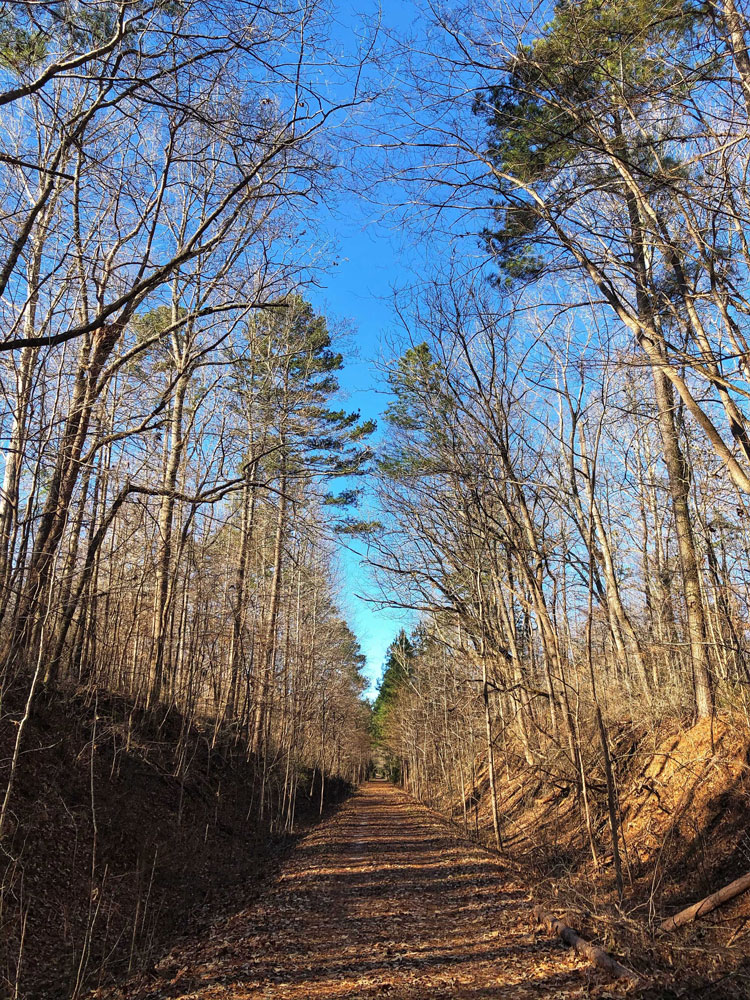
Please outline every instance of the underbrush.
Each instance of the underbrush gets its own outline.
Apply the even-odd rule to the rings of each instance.
[[[587,830],[583,802],[563,752],[551,748],[542,761],[529,763],[520,747],[509,742],[498,748],[497,773],[503,852],[515,866],[524,869],[536,903],[546,904],[586,936],[615,952],[625,962],[648,976],[656,997],[750,998],[750,893],[677,931],[666,935],[658,928],[662,919],[750,871],[750,734],[745,723],[725,717],[681,727],[675,719],[656,728],[643,724],[620,724],[609,732],[617,785],[625,891],[620,903],[616,890],[603,768],[594,740],[586,744],[585,759],[596,863]],[[488,776],[481,768],[467,802],[460,802],[445,789],[435,791],[428,803],[487,846],[494,846]]]
[[[176,712],[161,708],[149,713],[120,698],[56,692],[39,698],[26,730],[11,802],[12,810],[0,848],[0,994],[46,1000],[73,998],[147,964],[179,935],[198,928],[236,900],[244,903],[292,840],[276,824],[289,771],[270,761],[258,767],[237,742],[188,721]],[[297,772],[295,829],[318,817],[321,790],[319,773]],[[14,705],[6,700],[0,731],[0,785],[6,780],[15,736]],[[351,790],[345,781],[326,779],[325,803],[339,800]]]

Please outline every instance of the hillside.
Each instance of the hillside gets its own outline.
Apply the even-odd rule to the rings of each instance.
[[[591,791],[598,864],[594,864],[580,800],[570,783],[540,780],[537,766],[525,765],[523,755],[508,747],[497,790],[501,806],[502,857],[513,863],[535,900],[560,915],[588,938],[597,940],[664,985],[680,985],[689,991],[675,996],[743,997],[750,991],[750,893],[746,893],[678,931],[662,934],[658,924],[666,917],[713,892],[750,871],[750,737],[744,724],[716,718],[683,730],[675,723],[658,731],[644,727],[623,728],[612,744],[621,791],[619,801],[626,880],[623,902],[619,905],[608,841],[606,801],[598,775],[592,774]],[[487,768],[477,771],[477,783],[467,801],[456,801],[445,788],[421,798],[449,818],[465,836],[493,846],[494,837]]]
[[[178,937],[203,925],[222,911],[252,897],[275,870],[278,860],[320,811],[320,775],[309,772],[295,775],[295,796],[289,797],[290,777],[280,762],[253,763],[240,743],[206,725],[191,724],[174,710],[141,711],[124,699],[56,692],[37,700],[26,734],[3,851],[0,903],[0,992],[35,1000],[66,1000],[149,964]],[[0,761],[10,759],[14,729],[8,725],[1,727]],[[335,802],[348,788],[340,778],[326,782],[325,803]]]

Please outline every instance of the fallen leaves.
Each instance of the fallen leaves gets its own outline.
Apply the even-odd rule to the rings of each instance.
[[[555,942],[529,932],[527,888],[517,884],[500,859],[457,840],[450,828],[392,787],[374,782],[364,787],[339,813],[300,841],[280,876],[254,906],[216,925],[205,939],[188,941],[171,953],[148,980],[107,995],[127,1000],[166,998],[189,1000],[361,1000],[385,996],[399,1000],[477,1000],[500,997],[504,1000],[607,998],[624,996],[627,988],[614,987],[573,954],[559,949]]]

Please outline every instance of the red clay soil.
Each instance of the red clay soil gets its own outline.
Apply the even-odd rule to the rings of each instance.
[[[303,1000],[386,997],[396,1000],[450,1000],[607,997],[626,995],[628,987],[610,980],[534,926],[531,918],[532,892],[519,883],[500,858],[458,839],[450,826],[388,784],[373,781],[297,844],[278,877],[251,907],[215,925],[204,938],[185,941],[160,962],[150,975],[115,992],[100,991],[95,996],[136,1000],[163,998]]]

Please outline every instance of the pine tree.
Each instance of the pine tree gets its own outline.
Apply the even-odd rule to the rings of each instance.
[[[384,671],[378,690],[378,694],[373,706],[371,725],[373,744],[384,756],[386,769],[391,780],[398,781],[401,776],[401,762],[388,748],[388,729],[391,713],[398,703],[400,691],[411,675],[416,650],[403,628],[402,628],[398,635],[388,648]]]

